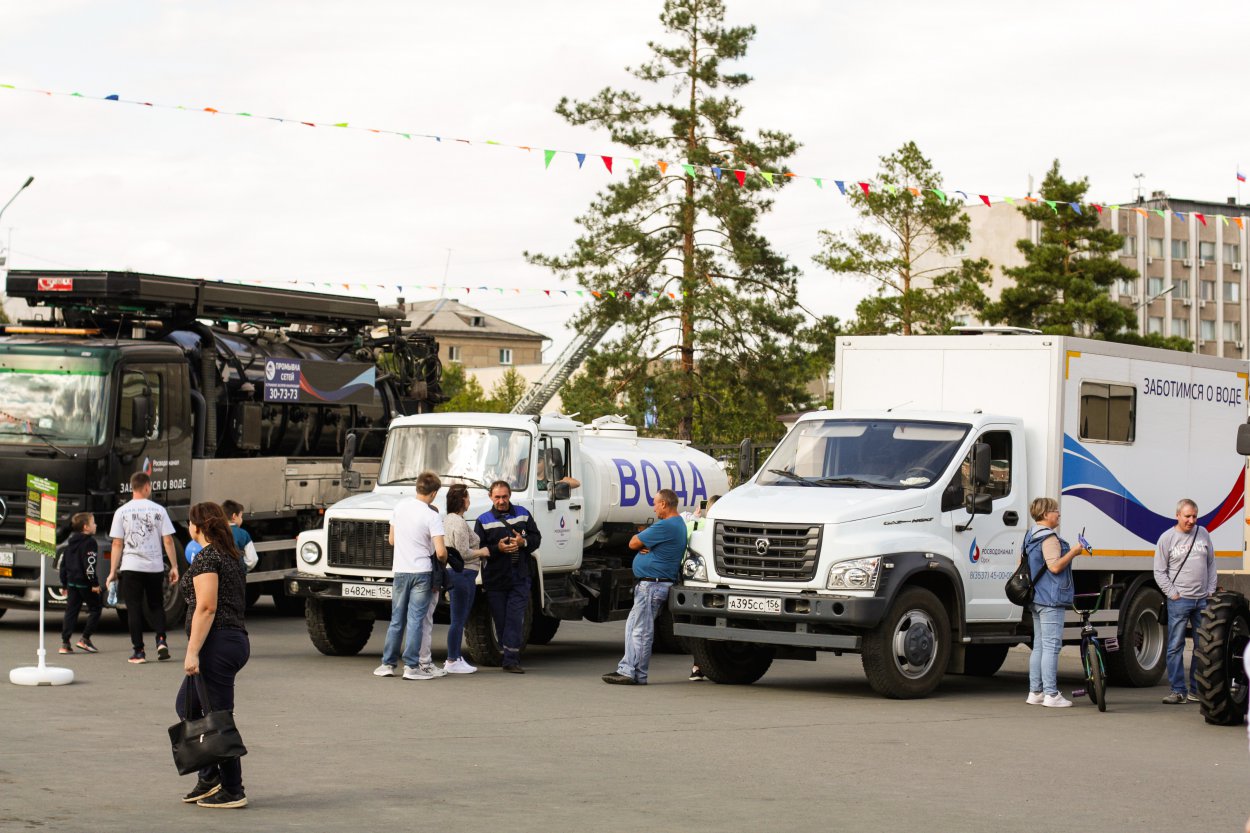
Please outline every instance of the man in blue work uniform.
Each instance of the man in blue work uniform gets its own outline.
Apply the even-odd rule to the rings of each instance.
[[[529,603],[531,589],[530,556],[541,544],[541,536],[533,518],[525,508],[510,503],[511,487],[505,480],[491,483],[489,493],[493,508],[479,516],[475,524],[475,531],[488,553],[483,562],[482,580],[503,655],[502,666],[504,671],[519,674],[525,673],[520,664],[519,656],[522,645],[525,614]]]
[[[638,553],[634,558],[632,568],[638,580],[634,593],[634,603],[626,624],[625,653],[616,671],[603,675],[604,683],[627,685],[646,685],[655,632],[655,621],[667,600],[671,586],[677,580],[679,568],[687,545],[687,531],[684,519],[677,513],[678,499],[672,490],[662,489],[654,496],[653,507],[658,520],[629,540],[629,547]]]

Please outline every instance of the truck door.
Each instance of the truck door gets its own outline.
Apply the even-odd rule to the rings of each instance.
[[[991,451],[991,480],[988,488],[992,497],[992,513],[970,517],[962,507],[962,495],[971,494],[972,487],[969,476],[971,461],[966,458],[946,491],[947,499],[944,503],[944,523],[949,525],[960,571],[964,578],[967,620],[981,622],[1018,620],[1022,611],[1005,599],[1004,585],[1017,564],[1023,537],[1029,526],[1023,436],[1017,428],[987,428],[974,442],[989,444]],[[959,531],[970,522],[972,528]]]
[[[539,557],[544,570],[564,568],[574,569],[580,566],[582,550],[582,495],[580,485],[570,488],[568,497],[558,497],[557,483],[567,477],[580,481],[580,461],[574,453],[574,444],[568,435],[544,434],[539,437],[538,460],[536,472],[533,513],[542,535]]]
[[[151,476],[153,489],[151,499],[163,505],[167,500],[170,433],[167,422],[169,416],[167,402],[169,382],[167,365],[155,363],[127,363],[121,367],[116,434],[114,453],[119,457],[120,491],[129,493],[129,475],[142,470]]]

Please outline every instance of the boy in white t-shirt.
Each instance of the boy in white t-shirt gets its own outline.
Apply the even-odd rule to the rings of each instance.
[[[153,620],[158,658],[163,661],[171,659],[165,631],[164,597],[162,583],[165,555],[170,563],[169,583],[177,585],[179,573],[173,536],[174,528],[165,508],[150,500],[152,478],[144,472],[137,472],[129,478],[133,499],[115,511],[110,531],[112,542],[110,570],[106,585],[120,580],[119,592],[127,607],[127,620],[134,650],[128,661],[133,664],[146,663],[143,635],[146,607]]]
[[[385,641],[381,664],[373,673],[381,678],[394,676],[403,645],[404,680],[427,680],[446,674],[430,662],[420,663],[420,649],[428,607],[436,601],[432,584],[433,556],[445,564],[447,557],[442,519],[432,504],[441,486],[441,481],[435,473],[426,470],[416,478],[416,497],[401,499],[394,510],[387,540],[394,548],[393,562],[392,615]]]

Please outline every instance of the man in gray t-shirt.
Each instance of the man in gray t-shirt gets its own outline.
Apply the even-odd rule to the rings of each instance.
[[[1198,508],[1192,499],[1182,499],[1177,506],[1177,524],[1165,532],[1159,539],[1154,560],[1155,581],[1167,599],[1168,625],[1167,670],[1172,692],[1163,699],[1164,704],[1180,704],[1198,701],[1192,661],[1187,685],[1184,667],[1184,650],[1186,626],[1192,627],[1195,639],[1202,611],[1206,606],[1208,597],[1214,594],[1217,584],[1214,547],[1207,530],[1197,524]]]

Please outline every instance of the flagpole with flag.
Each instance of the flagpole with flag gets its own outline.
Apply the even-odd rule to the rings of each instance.
[[[1242,183],[1246,182],[1246,175],[1241,171],[1240,164],[1237,162],[1236,169],[1236,176],[1238,184],[1237,187],[1237,191],[1236,202],[1240,205],[1241,202],[1240,197],[1240,188]]]

